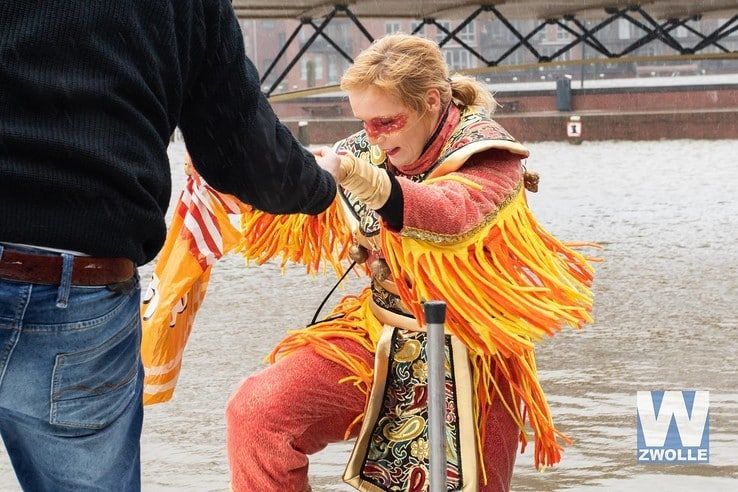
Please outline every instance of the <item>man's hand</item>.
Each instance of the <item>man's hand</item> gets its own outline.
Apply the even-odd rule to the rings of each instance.
[[[190,156],[188,152],[185,157],[184,166],[184,171],[185,175],[190,176],[192,175],[194,167]]]
[[[330,173],[339,184],[343,177],[343,173],[341,167],[341,157],[329,147],[321,147],[313,151],[313,153],[319,166]]]

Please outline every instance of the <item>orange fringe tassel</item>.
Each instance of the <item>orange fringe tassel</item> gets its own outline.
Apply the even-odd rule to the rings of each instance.
[[[338,197],[324,212],[315,216],[302,214],[276,215],[253,209],[242,214],[241,224],[244,240],[244,246],[241,251],[247,260],[251,260],[260,265],[281,255],[281,269],[289,262],[301,263],[305,265],[308,273],[316,273],[320,271],[321,261],[328,261],[338,276],[345,272],[340,262],[348,258],[348,249],[351,243],[351,234],[344,221]]]
[[[592,296],[589,288],[593,278],[593,271],[584,256],[563,244],[539,225],[527,207],[524,194],[520,193],[500,210],[495,220],[466,240],[447,246],[382,230],[383,250],[403,303],[423,325],[422,301],[439,299],[447,302],[447,322],[452,332],[461,339],[470,350],[489,355],[500,353],[505,357],[526,355],[543,336],[555,334],[564,324],[577,328],[591,321]]]

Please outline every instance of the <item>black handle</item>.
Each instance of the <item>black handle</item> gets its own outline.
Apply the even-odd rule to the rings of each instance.
[[[428,301],[424,302],[423,306],[425,315],[426,324],[444,324],[446,315],[446,303],[443,301],[437,301]]]

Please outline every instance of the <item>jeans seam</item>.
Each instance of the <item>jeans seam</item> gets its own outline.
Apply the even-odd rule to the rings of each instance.
[[[63,262],[61,277],[57,295],[56,306],[57,308],[66,309],[68,306],[68,302],[71,286],[72,288],[72,278],[74,267],[74,256],[68,253],[62,253],[61,257]]]
[[[30,303],[30,299],[32,295],[33,288],[33,284],[28,284],[26,290],[26,295],[25,299],[21,296],[19,296],[16,306],[15,312],[17,313],[16,317],[18,324],[18,329],[23,329],[23,322],[25,315],[27,309]]]
[[[62,371],[57,371],[59,359],[57,355],[57,359],[52,369],[52,383],[50,389],[49,399],[50,405],[50,412],[49,419],[50,423],[56,421],[57,411],[57,406],[54,401],[54,397],[55,389],[59,384],[60,380],[60,372]]]
[[[56,419],[58,406],[58,402],[52,402],[53,409],[52,414],[53,421],[49,423],[53,425],[68,426],[78,427],[87,429],[98,430],[104,428],[110,424],[102,423],[96,423],[98,422],[91,423],[75,421],[59,420]],[[129,378],[127,382],[116,387],[115,389],[116,390],[124,387],[136,381],[137,377],[137,371],[133,370],[133,377]],[[73,401],[100,395],[91,395],[91,396],[76,398],[68,400],[61,400],[64,401]],[[135,392],[135,385],[132,391]],[[110,391],[109,393],[115,390]]]
[[[32,285],[27,285],[25,301],[22,296],[17,296],[19,297],[16,310],[18,312],[17,319],[17,325],[13,330],[15,333],[11,336],[13,339],[6,354],[4,354],[0,360],[2,364],[2,370],[0,373],[0,386],[1,388],[7,369],[8,363],[17,344],[20,338],[23,324],[23,319],[30,303],[30,299],[32,294]]]
[[[137,316],[140,316],[139,312],[136,310],[133,315],[123,322],[123,325],[128,327],[124,332],[123,328],[113,336],[96,346],[88,349],[73,353],[59,354],[58,357],[59,361],[71,360],[73,364],[78,364],[87,362],[93,357],[89,357],[89,354],[99,353],[99,351],[119,342],[136,330],[135,322],[132,325],[131,322],[135,320]],[[84,353],[85,357],[81,357]]]
[[[62,329],[66,332],[77,332],[95,328],[105,323],[117,315],[119,311],[123,309],[127,302],[129,297],[137,290],[133,289],[130,293],[126,294],[120,301],[111,311],[97,318],[75,322],[56,324],[52,325],[34,324],[25,325],[25,330],[35,333],[54,333]],[[48,328],[41,328],[48,326]]]

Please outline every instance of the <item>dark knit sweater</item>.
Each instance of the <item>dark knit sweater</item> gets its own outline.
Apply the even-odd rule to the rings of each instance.
[[[197,169],[211,186],[271,213],[318,213],[327,207],[335,195],[335,184],[276,118],[261,92],[257,71],[245,56],[241,32],[229,0],[1,0],[0,5],[0,241],[74,250],[101,257],[128,257],[140,265],[151,260],[162,246],[166,232],[164,217],[172,189],[166,148],[174,127],[180,126]]]

